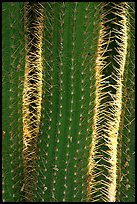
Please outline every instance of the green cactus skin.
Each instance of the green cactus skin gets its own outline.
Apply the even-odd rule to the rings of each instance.
[[[40,128],[38,136],[38,150],[36,164],[36,182],[34,186],[33,196],[30,200],[40,202],[45,201],[49,202],[66,201],[75,201],[79,202],[83,201],[87,201],[88,171],[88,164],[93,124],[93,120],[95,103],[95,67],[97,47],[101,20],[100,15],[102,3],[96,2],[44,2],[44,9],[45,14],[43,35],[42,50],[43,71],[42,76],[42,92],[41,115]],[[13,3],[4,2],[2,5],[2,52],[3,56],[2,65],[2,185],[3,201],[20,202],[28,200],[24,195],[24,181],[23,174],[24,170],[23,163],[23,129],[22,100],[24,79],[25,63],[25,46],[24,23],[24,3],[17,2]],[[134,143],[134,112],[135,107],[134,100],[134,77],[135,73],[134,60],[134,3],[128,3],[129,7],[129,27],[128,52],[123,80],[122,115],[118,143],[118,164],[116,201],[122,201],[126,202],[135,200],[134,177],[135,173],[134,154],[135,150]]]
[[[21,199],[21,195],[20,191],[22,184],[22,170],[23,172],[22,165],[22,114],[21,110],[22,104],[22,98],[21,100],[22,95],[23,85],[22,81],[24,73],[24,68],[23,70],[24,64],[24,39],[23,16],[23,7],[22,3],[2,3],[3,15],[2,21],[3,27],[3,33],[2,31],[3,42],[2,46],[3,52],[3,66],[2,73],[3,77],[2,98],[2,122],[3,138],[2,142],[3,178],[3,201],[18,201]]]

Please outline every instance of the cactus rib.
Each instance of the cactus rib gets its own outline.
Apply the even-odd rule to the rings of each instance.
[[[94,124],[89,162],[88,178],[89,182],[88,187],[88,201],[109,201],[114,202],[116,199],[116,188],[117,154],[117,140],[119,128],[121,112],[122,108],[122,82],[126,58],[127,50],[127,41],[128,37],[127,32],[127,3],[121,3],[117,4],[113,3],[103,3],[102,7],[101,20],[101,28],[99,34],[99,38],[97,51],[96,66],[95,68],[96,72],[96,92],[94,115]]]
[[[40,3],[25,3],[24,7],[25,11],[24,22],[25,20],[26,44],[26,55],[25,74],[24,78],[23,103],[22,109],[23,115],[23,139],[24,173],[24,188],[25,200],[30,201],[32,200],[33,192],[33,186],[35,182],[36,160],[37,144],[37,140],[39,129],[41,110],[42,88],[42,59],[41,55],[42,49],[42,42],[43,20],[43,5]]]
[[[135,88],[134,44],[135,2],[10,2],[2,2],[2,104],[2,196],[3,202],[60,202],[64,201],[77,202],[83,201],[94,202],[117,202],[121,201],[128,202],[135,200],[135,186],[134,182],[135,172],[135,134],[134,130],[135,122],[135,102],[134,98]]]

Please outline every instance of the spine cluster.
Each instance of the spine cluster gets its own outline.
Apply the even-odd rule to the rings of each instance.
[[[128,37],[127,32],[127,10],[128,8],[127,3],[124,2],[116,4],[116,3],[102,3],[101,21],[98,44],[95,70],[96,72],[95,79],[96,77],[96,90],[95,92],[96,96],[95,100],[94,117],[93,116],[94,122],[90,155],[88,168],[88,201],[109,201],[114,202],[116,198],[116,193],[117,151],[117,140],[119,133],[119,129],[120,119],[122,107],[122,81],[127,51],[127,41]]]
[[[135,75],[134,58],[134,3],[120,2],[72,2],[19,2],[13,3],[5,2],[2,7],[3,17],[3,40],[2,44],[3,52],[2,102],[3,106],[2,111],[3,120],[2,125],[2,169],[3,201],[24,202],[51,202],[70,201],[106,202],[133,201],[135,192],[134,185],[134,160],[135,156],[134,137],[134,114],[135,110],[134,103],[134,79]]]
[[[27,201],[31,201],[32,195],[32,191],[35,179],[35,172],[36,168],[35,165],[37,149],[37,140],[39,129],[40,120],[41,112],[42,87],[42,56],[41,58],[42,50],[42,41],[43,19],[43,5],[39,3],[25,3],[24,7],[24,11],[25,39],[26,57],[24,82],[23,99],[23,104],[22,108],[23,114],[23,145],[24,167],[24,186],[25,198]]]

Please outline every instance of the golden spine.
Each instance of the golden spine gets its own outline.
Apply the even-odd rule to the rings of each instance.
[[[95,68],[96,74],[96,89],[95,93],[96,95],[95,102],[94,115],[93,119],[94,121],[92,137],[89,160],[88,169],[88,177],[87,200],[93,202],[97,201],[114,202],[116,201],[116,189],[117,167],[117,140],[119,133],[119,128],[122,106],[122,81],[127,52],[128,30],[128,3],[124,2],[114,3],[107,3],[103,2],[101,10],[101,20],[99,36],[97,52],[96,64]]]
[[[25,43],[26,55],[24,83],[23,98],[23,104],[22,108],[23,116],[23,148],[24,170],[24,176],[23,187],[24,197],[26,201],[32,201],[33,197],[33,192],[36,181],[35,178],[36,164],[37,142],[41,113],[42,88],[42,44],[43,22],[43,13],[44,9],[43,7],[43,3],[39,3],[26,2],[24,5],[24,19],[25,39]]]

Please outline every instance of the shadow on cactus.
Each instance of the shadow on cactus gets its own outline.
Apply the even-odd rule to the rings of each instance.
[[[18,2],[14,3],[2,2],[2,53],[3,57],[2,64],[2,184],[3,202],[44,201],[53,202],[69,201],[110,202],[126,202],[135,200],[135,186],[134,182],[135,172],[135,148],[134,144],[135,136],[134,130],[135,106],[134,102],[135,94],[134,82],[135,78],[134,53],[134,29],[135,25],[134,18],[135,9],[133,3],[123,2],[113,3],[85,2],[45,2],[41,3],[25,2]]]

